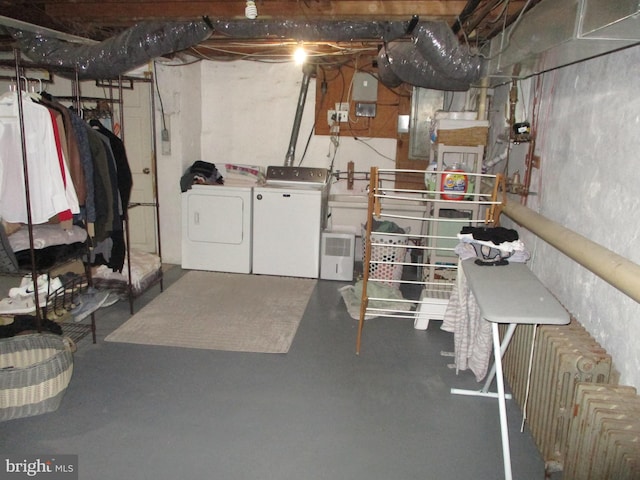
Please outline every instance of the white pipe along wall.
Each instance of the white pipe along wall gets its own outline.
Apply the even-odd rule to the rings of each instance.
[[[524,227],[566,255],[591,271],[636,301],[640,303],[640,266],[592,241],[578,234],[516,202],[507,202],[502,212],[520,225]]]

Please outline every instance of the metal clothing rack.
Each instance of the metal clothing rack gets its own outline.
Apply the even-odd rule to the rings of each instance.
[[[400,189],[393,186],[398,175],[414,175],[422,179],[426,172],[422,170],[394,169],[382,169],[372,166],[370,174],[371,181],[368,196],[368,210],[366,228],[363,239],[364,254],[362,294],[356,344],[356,354],[360,353],[364,320],[380,316],[386,317],[418,319],[420,307],[431,303],[445,306],[455,283],[455,278],[445,279],[435,278],[434,271],[441,268],[456,272],[458,267],[455,258],[448,265],[442,262],[442,253],[446,251],[454,258],[454,248],[448,245],[442,246],[442,242],[457,242],[457,234],[447,236],[438,234],[438,224],[453,222],[460,229],[463,225],[484,224],[496,224],[499,209],[505,200],[498,200],[500,193],[506,194],[504,176],[464,172],[469,177],[473,177],[475,188],[465,194],[463,199],[453,200],[442,198],[444,193],[438,180],[436,190],[418,189]],[[392,298],[377,298],[369,295],[368,287],[371,282],[381,283],[398,289],[403,285],[419,288],[422,292],[419,300]],[[421,234],[372,232],[374,220],[398,220],[421,222]],[[391,209],[403,202],[421,202],[424,206],[424,216],[407,216],[384,212],[383,199],[392,200]],[[474,218],[470,217],[449,219],[441,217],[438,213],[444,207],[455,209],[473,209],[477,214]],[[405,266],[415,268],[417,272],[415,280],[402,275]],[[414,250],[422,254],[421,259],[408,261],[409,250]],[[428,174],[443,175],[449,171],[429,171]]]
[[[130,227],[128,211],[133,208],[142,207],[150,207],[154,208],[156,232],[157,250],[158,257],[162,260],[160,229],[160,218],[158,194],[158,185],[156,144],[155,97],[151,88],[150,90],[150,97],[152,126],[152,161],[151,172],[153,176],[153,192],[154,198],[153,202],[130,202],[124,214],[124,222],[128,280],[127,288],[130,313],[134,314],[134,303],[136,296],[132,281]],[[102,99],[94,97],[85,97],[81,99],[90,101],[105,100],[119,105],[119,123],[121,127],[119,136],[124,143],[125,136],[123,89],[133,89],[136,82],[148,83],[152,85],[154,81],[151,71],[143,78],[129,77],[125,79],[121,76],[116,82],[109,80],[102,81],[101,86],[109,89],[110,95],[109,99]],[[160,268],[159,275],[147,288],[160,284],[160,290],[164,291],[162,268]],[[112,93],[115,88],[118,93],[116,98]],[[129,83],[129,87],[124,87],[124,80]]]
[[[55,311],[64,307],[68,309],[72,308],[72,302],[65,299],[61,303],[60,296],[60,291],[52,292],[48,295],[44,306],[41,306],[38,284],[38,274],[43,270],[38,268],[35,256],[34,238],[28,168],[27,149],[25,137],[25,131],[24,114],[22,101],[24,93],[20,87],[21,81],[25,80],[25,88],[28,88],[28,78],[22,74],[24,68],[20,56],[20,51],[14,48],[14,62],[16,86],[16,94],[18,106],[18,117],[21,139],[22,166],[25,185],[25,196],[27,216],[27,224],[31,265],[30,272],[34,284],[35,322],[37,331],[41,333],[44,320],[50,311],[55,317]],[[92,334],[93,343],[96,343],[96,335],[95,314],[91,313],[91,322],[89,326],[74,325],[74,338],[80,338],[86,334],[88,329]],[[44,270],[50,272],[55,268],[89,254],[89,244],[87,240],[85,251],[60,260],[54,265]],[[79,280],[79,283],[91,285],[91,272],[89,267],[85,264],[84,280]],[[71,297],[77,298],[80,292],[74,283],[73,287],[68,289]],[[66,284],[63,289],[70,286]],[[15,273],[25,273],[19,271]],[[65,331],[63,322],[63,332]]]
[[[110,93],[109,98],[83,97],[81,93],[80,81],[77,70],[71,72],[67,69],[28,63],[23,62],[18,49],[14,49],[14,59],[15,79],[18,87],[25,69],[36,69],[46,71],[50,80],[53,71],[62,71],[74,77],[71,82],[72,88],[72,95],[67,97],[57,97],[57,99],[70,101],[79,110],[83,101],[97,100],[119,105],[120,138],[124,143],[124,127],[123,88],[133,88],[134,82],[144,82],[153,83],[153,78],[151,72],[143,78],[125,77],[120,76],[117,80],[105,80],[102,86],[108,88]],[[125,231],[125,242],[127,259],[128,285],[128,295],[131,314],[134,310],[134,291],[131,278],[130,231],[127,210],[134,207],[142,206],[155,208],[155,216],[157,247],[157,254],[161,258],[160,224],[159,205],[157,198],[158,186],[157,171],[155,114],[152,114],[152,157],[153,189],[154,201],[150,203],[132,203],[125,209],[123,222]],[[17,87],[19,127],[22,133],[21,137],[22,145],[22,162],[25,181],[25,185],[29,240],[31,259],[31,274],[35,284],[38,274],[34,252],[34,242],[29,183],[27,154],[26,153],[24,114],[22,106],[22,91]],[[38,295],[35,295],[36,312],[35,310],[37,329],[41,331],[44,310],[40,308]],[[84,265],[89,287],[93,284],[89,260],[89,250],[85,253],[87,260]],[[92,312],[90,327],[95,344],[96,338],[95,317]],[[159,283],[162,292],[163,288],[162,268],[158,277],[147,288]],[[155,99],[152,88],[150,91],[151,112],[155,112]],[[129,82],[131,86],[127,87],[122,86],[124,81]],[[114,97],[114,90],[118,90],[118,95]],[[3,66],[9,66],[4,61]],[[85,219],[85,228],[87,224]]]
[[[124,213],[124,223],[127,266],[127,295],[129,303],[130,313],[134,314],[134,303],[136,296],[132,282],[130,227],[128,209],[142,207],[154,207],[157,248],[157,255],[161,259],[160,217],[158,195],[158,185],[156,143],[155,96],[150,88],[150,96],[152,127],[152,164],[153,186],[154,202],[130,202]],[[81,96],[79,80],[75,82],[75,95],[68,97],[56,97],[60,100],[71,100],[79,111],[82,107],[82,103],[87,101],[98,102],[104,102],[118,105],[120,131],[118,136],[124,143],[125,139],[124,104],[123,95],[124,89],[133,90],[136,82],[148,83],[153,85],[153,73],[147,72],[144,78],[119,76],[117,80],[101,80],[99,86],[109,89],[109,98]],[[147,289],[159,283],[162,292],[164,288],[162,270],[160,268],[159,276],[147,286]],[[117,90],[117,96],[113,92]]]

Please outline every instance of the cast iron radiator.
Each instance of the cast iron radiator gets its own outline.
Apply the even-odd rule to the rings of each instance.
[[[617,386],[619,376],[613,367],[611,357],[576,320],[572,319],[570,324],[562,326],[544,326],[518,325],[503,359],[505,379],[510,386],[514,399],[523,411],[535,442],[543,457],[547,473],[563,470],[563,480],[640,479],[640,401],[634,388]],[[532,354],[532,340],[535,334],[535,342]]]

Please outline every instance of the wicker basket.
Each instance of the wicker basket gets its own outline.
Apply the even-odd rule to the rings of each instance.
[[[52,334],[28,334],[0,339],[0,421],[32,416],[54,411],[58,408],[71,378],[73,369],[73,343],[68,339]]]
[[[488,136],[488,127],[470,127],[472,128],[448,129],[439,129],[437,135],[437,143],[441,144],[457,146],[471,146],[486,145]]]

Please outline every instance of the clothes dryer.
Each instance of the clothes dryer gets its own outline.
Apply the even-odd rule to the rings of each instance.
[[[192,188],[182,194],[182,268],[189,269],[241,273],[252,273],[252,186],[214,185],[193,185]]]

